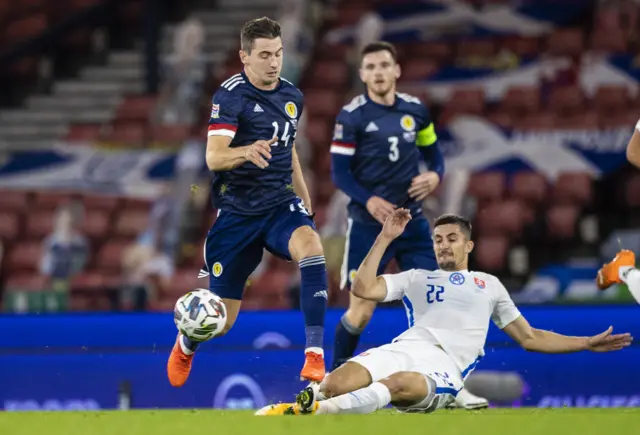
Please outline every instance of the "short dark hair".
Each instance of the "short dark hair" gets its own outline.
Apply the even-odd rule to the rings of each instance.
[[[469,220],[461,216],[453,214],[444,214],[437,218],[434,222],[433,228],[444,225],[453,224],[458,225],[461,231],[469,241],[471,238],[472,230],[472,226]]]
[[[281,28],[278,22],[267,17],[261,17],[249,21],[244,24],[241,31],[241,49],[246,52],[250,53],[255,40],[260,38],[273,39],[281,37]]]
[[[391,55],[394,61],[397,62],[397,51],[394,45],[390,43],[383,41],[376,41],[365,45],[361,51],[361,61],[365,55],[372,53],[383,51],[388,51]]]

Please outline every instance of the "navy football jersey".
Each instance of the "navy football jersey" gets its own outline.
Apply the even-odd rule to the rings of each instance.
[[[437,139],[428,109],[421,102],[418,98],[397,92],[394,104],[390,106],[382,105],[374,102],[366,95],[357,96],[343,108],[337,117],[331,149],[332,154],[351,156],[351,171],[357,183],[376,196],[383,198],[396,206],[408,208],[414,217],[420,215],[422,211],[420,203],[410,198],[408,191],[413,178],[419,174],[419,162],[423,160],[417,147],[434,145]],[[368,212],[365,205],[352,199],[348,207],[350,218],[362,222],[376,222]]]
[[[274,90],[264,91],[253,86],[243,72],[235,75],[223,82],[218,91],[214,94],[208,130],[208,136],[221,135],[231,137],[231,148],[249,145],[259,140],[269,140],[276,135],[279,139],[271,148],[272,157],[267,168],[261,169],[249,161],[230,171],[214,172],[212,194],[214,207],[246,215],[258,215],[295,198],[292,182],[292,150],[299,120],[303,109],[303,96],[300,90],[288,81],[281,79],[279,84]]]

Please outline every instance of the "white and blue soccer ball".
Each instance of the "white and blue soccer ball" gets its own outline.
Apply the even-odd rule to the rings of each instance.
[[[193,341],[201,342],[209,340],[222,332],[226,324],[227,312],[226,308],[221,298],[212,292],[206,289],[196,289],[180,297],[176,303],[174,310],[174,321],[180,333]]]

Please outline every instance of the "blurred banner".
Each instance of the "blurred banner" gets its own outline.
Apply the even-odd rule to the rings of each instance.
[[[255,408],[270,402],[290,400],[303,385],[297,378],[303,359],[304,333],[302,317],[298,312],[278,312],[244,312],[229,335],[204,345],[197,355],[191,377],[185,387],[178,389],[171,388],[166,378],[166,360],[176,334],[171,314],[1,316],[0,322],[0,404],[5,410],[68,409],[93,409],[118,408],[120,392],[127,391],[132,408]],[[500,406],[569,407],[640,407],[640,379],[636,374],[640,356],[640,348],[635,346],[620,352],[605,354],[584,353],[563,355],[551,355],[528,353],[513,344],[508,337],[491,325],[485,355],[474,374],[486,392],[506,381],[522,385],[521,399]],[[599,333],[611,324],[619,332],[627,331],[638,336],[640,327],[637,307],[616,307],[526,308],[522,312],[534,326],[564,333],[584,336]],[[389,342],[406,327],[406,315],[400,309],[379,309],[363,336],[361,350]],[[332,343],[334,326],[343,312],[334,310],[328,313],[325,343]]]
[[[118,149],[101,148],[90,144],[57,144],[53,149],[43,150],[38,149],[8,152],[0,162],[0,188],[68,190],[136,197],[146,197],[153,198],[158,196],[163,182],[173,176],[177,154],[175,151]]]
[[[625,153],[626,145],[633,132],[632,126],[607,130],[588,129],[539,131],[528,132],[504,129],[482,118],[469,116],[459,116],[449,124],[448,129],[438,132],[441,146],[447,158],[447,170],[465,169],[473,171],[500,170],[509,173],[524,170],[532,170],[538,172],[552,180],[562,172],[586,172],[595,176],[615,170],[625,163]]]

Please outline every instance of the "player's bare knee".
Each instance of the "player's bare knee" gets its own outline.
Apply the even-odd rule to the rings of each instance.
[[[320,392],[327,398],[335,397],[341,394],[340,379],[339,375],[335,376],[332,374],[328,374],[324,379],[320,385]]]
[[[376,302],[364,300],[365,299],[358,298],[352,295],[350,299],[350,304],[346,314],[347,319],[351,325],[357,328],[362,329],[366,327],[371,319],[377,305]]]
[[[309,226],[303,226],[294,231],[289,242],[289,249],[292,259],[298,262],[303,259],[314,256],[320,256],[324,255],[322,244],[319,235]]]
[[[392,402],[397,402],[401,403],[414,401],[419,394],[418,390],[421,382],[424,382],[424,378],[419,374],[408,372],[398,372],[380,381],[383,384],[389,389]]]

